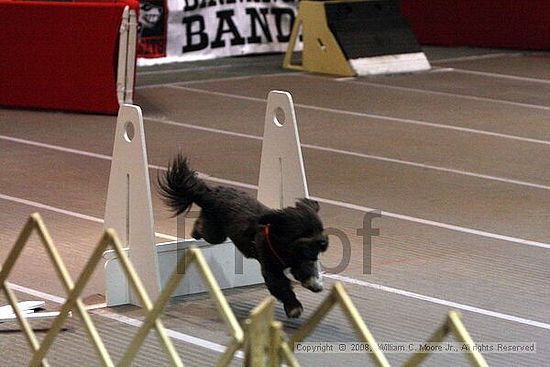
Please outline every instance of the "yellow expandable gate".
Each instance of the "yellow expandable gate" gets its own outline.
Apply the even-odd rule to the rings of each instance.
[[[380,350],[373,336],[368,329],[352,301],[346,291],[342,283],[338,282],[333,287],[329,295],[313,314],[310,319],[305,322],[290,338],[290,344],[294,346],[298,342],[303,341],[306,336],[310,334],[335,305],[339,304],[342,310],[345,314],[352,325],[356,333],[362,341],[368,344],[373,352],[369,354],[378,367],[388,367],[390,366],[384,355]]]
[[[65,323],[71,311],[76,311],[81,318],[102,366],[115,366],[80,296],[84,288],[100,261],[105,250],[112,248],[116,253],[131,285],[143,306],[145,318],[117,366],[130,366],[150,331],[154,328],[172,366],[184,366],[169,337],[160,317],[177,285],[186,274],[178,269],[187,269],[193,262],[197,266],[221,317],[228,328],[232,338],[225,351],[217,361],[216,366],[229,366],[239,348],[244,350],[244,367],[280,366],[284,363],[291,367],[300,366],[293,352],[295,343],[303,341],[327,315],[336,304],[340,306],[361,341],[367,343],[371,349],[370,357],[378,367],[390,366],[341,282],[336,283],[326,298],[296,332],[288,338],[284,334],[281,322],[274,319],[274,298],[268,297],[252,310],[248,319],[244,320],[244,331],[237,320],[201,252],[198,248],[190,248],[178,263],[156,302],[152,303],[114,231],[110,229],[105,231],[77,280],[73,282],[39,214],[35,213],[28,220],[7,257],[0,272],[1,287],[14,311],[32,352],[30,366],[49,366],[46,356],[53,342]],[[68,295],[49,331],[40,344],[20,307],[17,299],[7,280],[17,260],[34,232],[38,235]],[[449,312],[447,320],[427,341],[439,343],[450,333],[468,346],[468,356],[472,366],[483,367],[488,366],[481,354],[473,347],[474,343],[463,324],[459,312]],[[419,366],[429,354],[423,353],[415,354],[405,363],[405,367]]]
[[[488,365],[479,351],[474,346],[474,342],[462,322],[460,313],[454,311],[450,311],[444,324],[434,332],[427,342],[432,343],[439,343],[443,342],[445,337],[450,333],[454,335],[456,339],[468,346],[467,355],[472,366],[481,367],[488,367]],[[416,353],[405,363],[404,367],[415,367],[420,365],[423,360],[427,358],[430,355],[426,353]]]

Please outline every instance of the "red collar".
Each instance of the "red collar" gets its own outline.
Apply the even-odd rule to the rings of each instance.
[[[286,267],[285,263],[276,251],[274,247],[271,242],[269,234],[270,234],[270,224],[267,224],[264,228],[264,235],[266,239],[267,244],[271,251],[279,261],[283,267]]]

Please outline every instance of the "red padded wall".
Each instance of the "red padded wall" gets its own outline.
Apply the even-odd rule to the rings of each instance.
[[[402,9],[404,16],[408,19],[419,42],[423,44],[454,46],[490,47],[503,48],[532,49],[546,50],[550,48],[550,0],[544,0],[402,0]]]
[[[0,37],[0,105],[14,107],[49,109],[115,114],[118,109],[116,90],[116,72],[118,52],[118,39],[122,13],[126,3],[79,3],[16,1],[0,1],[0,12],[2,16],[2,31]],[[137,2],[131,5],[137,8]]]

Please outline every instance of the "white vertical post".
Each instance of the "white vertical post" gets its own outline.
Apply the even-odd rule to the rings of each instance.
[[[104,228],[115,228],[123,244],[128,248],[129,256],[151,299],[156,299],[160,292],[160,284],[155,241],[151,193],[145,141],[142,114],[140,107],[126,104],[119,109],[116,129],[105,213]],[[116,294],[126,294],[128,303],[138,305],[136,297],[131,294],[127,280],[122,284],[114,286],[127,287]],[[114,304],[108,300],[107,304]],[[116,301],[120,304],[125,302]],[[107,274],[107,283],[109,278]]]
[[[129,13],[128,24],[128,34],[127,45],[125,79],[125,88],[124,103],[133,103],[134,81],[135,74],[136,56],[137,34],[138,21],[137,20],[136,11],[131,9]]]
[[[294,205],[297,198],[309,197],[306,179],[293,101],[290,93],[282,91],[271,91],[268,96],[260,170],[257,199],[271,208],[281,208]]]
[[[117,75],[117,98],[120,106],[125,103],[126,91],[127,58],[128,56],[128,38],[129,34],[128,30],[129,24],[129,8],[130,7],[126,6],[123,11],[121,18],[121,25],[119,31],[119,48],[118,52]]]

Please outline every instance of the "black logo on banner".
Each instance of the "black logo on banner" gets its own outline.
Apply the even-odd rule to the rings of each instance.
[[[140,6],[138,32],[138,47],[137,52],[139,57],[160,57],[165,56],[166,52],[166,6],[164,0],[140,0]]]
[[[184,8],[184,16],[182,20],[185,32],[184,46],[182,48],[183,53],[202,50],[210,47],[214,49],[226,47],[227,45],[234,46],[277,42],[282,43],[288,42],[295,17],[295,9],[290,7],[262,7],[263,2],[269,4],[270,0],[264,1],[238,0],[240,2],[255,3],[255,6],[244,7],[244,12],[247,20],[247,24],[240,24],[236,20],[236,11],[243,11],[237,7],[215,11],[215,18],[210,13],[208,18],[200,13],[200,9],[229,4],[237,3],[237,0],[186,0]],[[216,30],[212,39],[207,27]],[[294,0],[283,0],[282,3],[294,3]],[[269,24],[275,24],[274,29],[270,28]],[[188,15],[190,11],[196,14]]]

